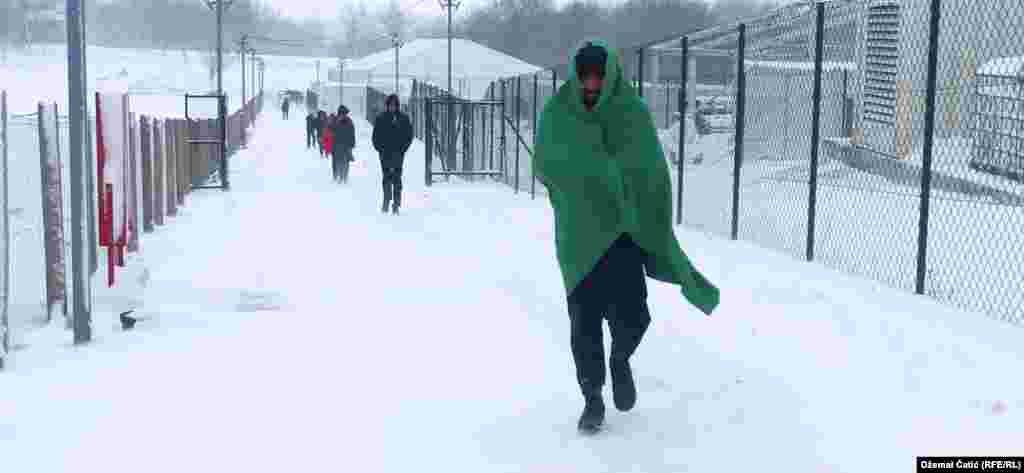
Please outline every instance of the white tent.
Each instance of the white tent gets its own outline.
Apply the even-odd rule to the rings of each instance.
[[[483,99],[491,83],[500,78],[537,72],[542,69],[469,40],[452,39],[452,86],[454,94],[471,99]],[[448,40],[444,38],[412,40],[400,48],[398,57],[399,95],[405,97],[409,96],[412,79],[427,82],[443,88],[447,88],[448,72]],[[344,82],[363,81],[385,92],[395,92],[395,48],[390,48],[346,63],[344,71]]]

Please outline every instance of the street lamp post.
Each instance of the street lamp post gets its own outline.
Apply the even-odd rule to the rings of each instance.
[[[223,89],[223,15],[225,8],[230,7],[234,0],[204,0],[207,6],[216,13],[216,46],[217,68],[217,92],[219,105],[218,110],[220,125],[220,168],[222,187],[225,191],[229,189],[229,184],[227,172],[226,127],[226,100]]]
[[[399,67],[400,53],[400,48],[404,45],[403,41],[399,39],[398,33],[392,35],[393,44],[395,49],[395,94],[399,94],[399,78],[400,72]]]

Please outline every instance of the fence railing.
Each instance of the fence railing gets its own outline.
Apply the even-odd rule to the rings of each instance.
[[[649,106],[672,170],[676,223],[727,238],[747,240],[807,261],[814,261],[1018,325],[1024,322],[1024,186],[1024,5],[1014,0],[996,0],[982,8],[970,0],[852,0],[844,2],[801,2],[760,17],[695,32],[660,43],[632,48],[632,82]],[[505,126],[498,133],[510,138],[494,142],[506,171],[503,181],[522,191],[545,192],[534,180],[529,154],[539,111],[563,81],[566,69],[563,65],[534,74],[503,79],[492,84],[490,96],[501,101]],[[711,74],[701,70],[705,58],[728,59],[736,65],[731,75]]]
[[[96,142],[96,120],[94,114],[87,117],[84,176],[73,176],[68,161],[68,119],[52,104],[40,104],[34,114],[8,114],[6,92],[0,92],[0,259],[0,368],[13,348],[22,345],[27,332],[63,317],[66,328],[71,329],[69,311],[74,278],[94,279],[101,271],[98,261],[103,247],[99,237]],[[123,250],[129,263],[133,254],[143,251],[141,235],[157,231],[185,205],[194,185],[208,181],[220,158],[213,146],[189,147],[188,141],[202,138],[219,139],[218,119],[191,120],[130,114],[126,125],[124,209],[128,225],[127,238]],[[264,96],[261,92],[226,120],[226,147],[230,156],[243,147],[248,129],[262,109]],[[70,219],[71,205],[83,205],[88,218],[85,227],[87,263],[84,274],[74,274],[69,259],[73,231]],[[82,202],[71,202],[69,191],[71,179],[81,179],[91,197]],[[8,179],[10,169],[19,179]]]

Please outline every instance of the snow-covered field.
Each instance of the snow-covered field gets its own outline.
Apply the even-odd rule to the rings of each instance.
[[[916,296],[754,246],[682,228],[677,235],[693,260],[724,291],[721,309],[708,319],[689,306],[673,287],[651,282],[652,327],[633,363],[640,394],[637,408],[629,413],[609,412],[608,431],[598,438],[578,438],[574,425],[581,406],[570,357],[566,309],[554,253],[552,216],[547,203],[487,182],[423,186],[423,147],[416,142],[406,163],[403,215],[380,215],[380,172],[369,142],[369,124],[357,121],[357,160],[349,187],[330,184],[328,163],[303,147],[300,120],[283,123],[277,113],[260,117],[251,146],[237,155],[233,191],[196,193],[180,217],[142,241],[144,259],[129,260],[129,271],[149,277],[137,315],[145,318],[131,334],[117,332],[116,312],[129,305],[131,296],[96,287],[94,344],[69,347],[70,334],[55,326],[34,334],[0,374],[0,454],[4,471],[59,472],[96,464],[108,472],[147,471],[554,471],[621,472],[740,471],[781,464],[790,472],[905,472],[919,455],[1018,455],[1024,440],[1024,383],[1019,376],[1024,354],[1017,329]]]
[[[12,299],[11,320],[17,330],[22,330],[46,318],[43,303],[44,285],[43,252],[41,222],[39,137],[37,120],[34,115],[38,102],[57,103],[61,114],[67,114],[67,54],[65,45],[40,45],[24,51],[10,51],[0,66],[0,90],[7,90],[10,119],[8,134],[9,140],[10,199],[9,206],[12,240]],[[87,67],[90,96],[90,113],[95,113],[91,93],[97,90],[125,90],[130,92],[132,112],[163,118],[185,117],[185,93],[200,94],[210,93],[216,86],[201,52],[119,49],[91,46],[87,50]],[[264,77],[268,98],[266,112],[276,111],[274,91],[288,88],[304,90],[316,79],[317,58],[265,56],[266,70]],[[241,105],[242,83],[239,57],[232,54],[224,54],[224,88],[229,97],[229,110],[235,110]],[[199,100],[189,103],[189,116],[205,118],[215,116],[216,102]],[[62,119],[60,142],[62,156],[67,156],[68,136],[66,119]],[[63,176],[69,176],[68,163],[65,158]],[[322,58],[320,64],[328,64],[332,59]]]

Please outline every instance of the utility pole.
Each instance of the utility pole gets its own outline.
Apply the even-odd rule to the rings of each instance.
[[[247,43],[248,35],[243,33],[239,41],[239,50],[241,61],[242,85],[242,106],[244,106],[247,100],[246,73],[246,65]]]
[[[230,7],[234,0],[204,0],[207,6],[216,13],[216,46],[217,68],[217,91],[219,106],[218,114],[220,123],[220,131],[219,136],[220,142],[220,168],[222,187],[225,191],[229,189],[229,184],[227,171],[226,126],[227,113],[226,108],[226,100],[223,89],[223,15],[225,8]]]
[[[256,91],[256,53],[255,49],[250,48],[249,51],[251,54],[250,63],[251,75],[250,73],[251,83],[251,96],[255,98],[257,94]]]
[[[447,40],[448,38],[448,72],[447,89],[449,97],[453,95],[452,80],[452,9],[456,9],[461,5],[461,0],[439,0],[441,7],[447,9],[448,21]]]
[[[398,33],[394,33],[392,36],[393,43],[395,50],[395,94],[399,94],[399,55],[400,49],[404,43],[399,37]]]

